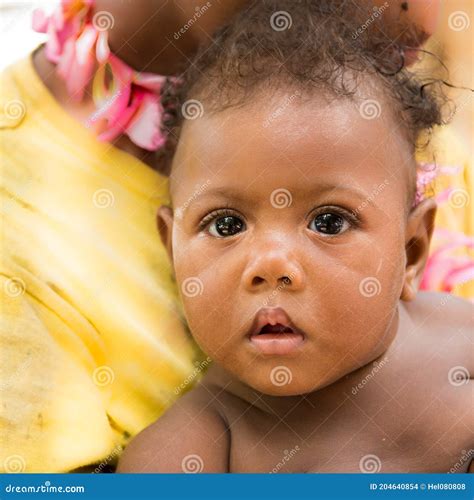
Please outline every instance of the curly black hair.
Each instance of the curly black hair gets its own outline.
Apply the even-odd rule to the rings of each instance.
[[[362,78],[373,78],[385,97],[393,103],[395,115],[401,119],[402,128],[414,148],[422,132],[430,133],[433,127],[445,123],[443,108],[448,100],[441,85],[434,85],[441,80],[431,77],[423,78],[406,68],[404,56],[407,50],[418,50],[423,35],[416,26],[389,26],[384,17],[384,5],[376,7],[369,2],[346,0],[254,0],[227,25],[217,31],[210,47],[203,48],[182,76],[182,83],[177,96],[168,96],[168,102],[177,97],[176,113],[171,113],[171,139],[177,141],[186,102],[198,100],[207,114],[247,103],[258,90],[291,86],[304,93],[316,89],[329,91],[336,96],[354,97]],[[388,34],[398,33],[397,38]]]

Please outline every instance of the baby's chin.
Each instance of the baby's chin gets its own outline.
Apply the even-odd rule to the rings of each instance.
[[[323,388],[334,381],[324,376],[317,380],[310,376],[306,377],[296,374],[287,367],[283,365],[277,365],[270,370],[264,368],[253,374],[247,374],[243,376],[236,376],[239,380],[257,392],[270,396],[283,397],[299,396],[309,394]]]

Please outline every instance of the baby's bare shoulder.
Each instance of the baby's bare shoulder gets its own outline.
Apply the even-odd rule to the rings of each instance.
[[[473,416],[471,408],[473,364],[473,308],[470,303],[446,294],[420,293],[414,301],[400,304],[400,322],[397,336],[378,364],[373,375],[382,392],[360,390],[357,394],[359,404],[365,403],[368,408],[390,395],[389,402],[383,405],[384,411],[379,412],[376,419],[378,424],[412,462],[412,470],[446,471],[459,462],[463,450],[469,450],[474,447],[473,436]],[[467,470],[469,463],[463,460],[461,470]]]
[[[418,402],[426,409],[433,422],[443,423],[440,428],[451,429],[450,435],[453,441],[468,439],[472,441],[472,420],[472,412],[470,405],[474,367],[473,349],[474,345],[474,307],[469,302],[447,294],[426,292],[419,293],[415,301],[402,305],[404,318],[403,329],[392,350],[394,365],[401,369],[398,373],[406,380],[408,389],[406,398],[414,408]],[[433,423],[429,428],[436,428]]]
[[[405,303],[404,307],[419,334],[424,336],[429,335],[433,335],[433,340],[440,336],[444,339],[448,334],[462,342],[466,342],[472,346],[474,326],[474,305],[470,302],[450,294],[433,292],[419,292],[415,301]]]
[[[212,388],[199,386],[177,400],[173,406],[153,424],[148,427],[134,438],[126,448],[119,462],[117,472],[163,472],[170,473],[193,472],[227,472],[229,445],[229,440],[227,424],[213,402],[215,398]]]
[[[474,307],[472,303],[464,299],[458,297],[452,294],[437,292],[418,292],[415,300],[411,302],[405,303],[407,309],[413,314],[418,316],[422,315],[424,316],[428,315],[439,320],[449,321],[449,324],[453,324],[461,326],[468,324],[473,325],[473,311]]]
[[[472,377],[474,370],[473,348],[474,344],[474,305],[467,301],[448,294],[431,292],[423,292],[418,294],[416,300],[403,306],[406,319],[402,334],[402,342],[410,347],[414,356],[421,362],[425,359],[431,370],[444,370],[448,367],[462,366],[467,373]]]

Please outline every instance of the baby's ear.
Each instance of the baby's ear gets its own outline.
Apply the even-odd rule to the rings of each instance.
[[[157,216],[157,223],[158,229],[160,236],[162,242],[165,247],[171,262],[173,261],[172,242],[173,215],[173,211],[171,207],[164,205],[159,208]]]
[[[425,199],[412,210],[408,217],[405,248],[406,254],[406,262],[405,273],[401,297],[402,300],[409,301],[415,298],[422,275],[428,258],[431,238],[433,231],[436,212],[437,207],[434,199]]]

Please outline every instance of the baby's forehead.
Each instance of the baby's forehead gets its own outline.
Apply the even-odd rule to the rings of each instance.
[[[192,187],[206,183],[220,186],[231,185],[236,189],[244,189],[250,195],[256,196],[258,189],[278,183],[301,192],[316,185],[342,185],[356,183],[368,189],[383,182],[398,183],[403,191],[408,191],[414,175],[415,165],[412,150],[402,131],[391,106],[379,95],[355,96],[351,98],[320,95],[306,95],[300,92],[281,92],[255,97],[246,105],[206,113],[206,104],[202,103],[203,114],[199,119],[185,121],[174,162],[171,181],[172,195],[182,197]]]

